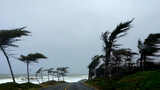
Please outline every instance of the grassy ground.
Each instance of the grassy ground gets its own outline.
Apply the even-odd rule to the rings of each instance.
[[[8,83],[0,84],[0,90],[39,90],[39,88],[47,87],[51,85],[56,85],[62,83],[66,83],[64,82],[59,82],[53,81],[49,81],[47,82],[41,83],[40,85],[29,83],[25,83],[21,84],[13,83],[12,82]]]
[[[100,90],[160,90],[160,71],[147,71],[143,72],[139,72],[132,75],[127,76],[122,78],[119,80],[109,80],[102,78],[97,79],[93,80],[90,80],[86,82],[87,84],[95,87],[99,89]]]

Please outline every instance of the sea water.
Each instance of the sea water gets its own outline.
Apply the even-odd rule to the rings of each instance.
[[[88,79],[88,75],[84,74],[73,74],[65,76],[64,77],[64,81],[71,83],[72,82],[77,82],[81,80]],[[35,75],[31,75],[30,78],[31,78],[30,81],[31,82],[35,84],[37,84],[48,81],[48,76],[47,75],[43,76],[43,80],[41,77],[35,77]],[[0,74],[0,84],[10,82],[12,82],[12,79],[10,75],[6,74]],[[27,78],[26,75],[22,74],[17,74],[19,75],[15,75],[15,79],[17,83],[23,83],[27,82]],[[49,80],[53,80],[58,81],[58,78],[57,77],[49,76]],[[63,81],[63,77],[61,77],[60,76],[59,81]]]

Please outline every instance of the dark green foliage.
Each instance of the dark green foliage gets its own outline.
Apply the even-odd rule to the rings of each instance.
[[[99,88],[99,90],[160,90],[160,72],[158,71],[147,71],[143,72],[139,72],[132,75],[126,76],[122,78],[116,80],[112,79],[114,80],[103,79],[105,78],[100,78],[92,80],[87,81],[86,83],[95,87]]]
[[[25,30],[24,31],[25,27],[21,27],[23,28],[19,28],[10,30],[0,30],[0,46],[4,48],[9,47],[7,46],[19,47],[15,44],[13,43],[20,40],[21,39],[17,39],[23,36],[29,36],[27,35],[31,32]]]
[[[121,23],[118,25],[117,26],[113,31],[114,32],[110,33],[107,31],[104,33],[102,33],[102,39],[105,45],[104,47],[104,51],[106,51],[106,49],[107,49],[111,48],[109,49],[116,48],[121,44],[116,44],[117,40],[118,39],[126,35],[128,30],[131,28],[131,25],[130,25],[134,19],[131,20],[123,23]]]
[[[146,72],[139,72],[133,75],[128,76],[121,79],[121,80],[117,82],[117,86],[118,90],[159,90],[160,88],[160,80],[159,75],[160,77],[160,72],[158,71],[150,71]]]
[[[112,51],[120,46],[120,44],[117,44],[117,40],[122,37],[126,35],[128,30],[132,27],[131,26],[130,24],[132,23],[133,19],[132,20],[122,23],[121,23],[113,30],[114,31],[110,33],[107,31],[104,33],[102,33],[102,39],[104,43],[104,47],[105,57],[105,68],[106,66],[105,71],[105,76],[107,76],[107,72],[109,72],[109,77],[111,77],[111,71],[109,70],[112,70],[108,68],[108,65],[111,61],[111,53]]]
[[[88,65],[88,68],[93,69],[99,64],[99,60],[100,58],[104,58],[104,56],[102,55],[97,55],[92,58],[92,62]]]
[[[37,63],[39,59],[46,59],[47,57],[40,53],[32,53],[30,54],[26,55],[28,56],[21,55],[19,59],[18,57],[19,60],[25,62],[27,65],[27,72],[28,82],[30,82],[29,73],[29,64],[32,62],[36,62]]]
[[[113,46],[117,46],[119,44],[114,44],[118,41],[116,40],[126,35],[128,33],[126,33],[131,27],[131,25],[130,25],[134,19],[131,20],[123,23],[120,23],[113,31],[110,35],[109,38],[109,44],[110,42]]]
[[[115,81],[113,80],[109,80],[105,78],[97,78],[93,80],[88,80],[86,83],[96,88],[98,88],[98,90],[114,90],[114,87],[113,86],[115,85]]]
[[[30,54],[26,55],[28,56],[21,55],[19,59],[20,60],[24,62],[28,62],[28,63],[32,62],[36,62],[40,59],[46,59],[47,57],[40,53],[32,53]]]
[[[22,85],[21,83],[19,87],[23,89],[38,88],[42,87],[41,86],[36,84],[30,83],[23,83]]]
[[[40,88],[41,86],[36,84],[28,83],[24,83],[22,84],[14,83],[11,82],[9,83],[0,84],[0,90],[27,90],[31,88]]]
[[[155,33],[157,34],[151,34],[145,39],[144,43],[145,47],[143,53],[147,56],[160,56],[155,54],[160,50],[160,47],[157,46],[160,46],[160,45],[157,44],[160,44],[160,33]],[[150,57],[150,59],[151,59],[151,58]],[[152,57],[152,59],[153,59],[153,58]]]
[[[139,58],[140,62],[140,67],[143,71],[146,67],[147,68],[149,67],[145,65],[147,64],[145,63],[149,62],[153,62],[154,59],[155,61],[155,57],[159,57],[160,55],[158,52],[160,49],[160,33],[155,33],[157,34],[151,34],[143,41],[145,42],[143,42],[139,40],[138,43],[138,47],[140,55],[140,60]]]
[[[19,84],[10,82],[11,83],[8,83],[0,84],[0,90],[18,90],[19,88]]]
[[[0,48],[4,54],[7,60],[8,65],[10,70],[13,81],[14,83],[15,81],[14,75],[11,64],[10,63],[9,58],[6,52],[5,48],[10,47],[8,46],[17,47],[19,46],[13,43],[20,40],[19,38],[23,36],[29,36],[27,35],[31,32],[24,30],[25,27],[21,27],[23,28],[19,28],[10,30],[0,30]]]

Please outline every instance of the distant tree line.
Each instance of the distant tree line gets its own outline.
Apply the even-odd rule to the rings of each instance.
[[[160,53],[159,54],[160,46],[160,33],[149,34],[147,38],[144,41],[138,40],[138,44],[137,47],[139,51],[140,52],[135,52],[131,50],[133,49],[127,48],[122,48],[119,46],[123,45],[118,43],[119,39],[127,35],[127,33],[130,29],[131,27],[131,23],[132,23],[134,19],[131,20],[123,23],[121,23],[111,32],[105,31],[107,32],[102,33],[101,38],[104,44],[103,45],[103,50],[104,54],[102,55],[97,55],[92,58],[92,62],[88,65],[89,71],[89,79],[93,79],[99,77],[104,77],[110,79],[111,79],[114,77],[128,74],[138,72],[138,71],[155,70],[160,69],[160,63],[159,65],[160,59],[159,61]]]
[[[68,72],[68,68],[70,67],[59,67],[54,70],[54,68],[44,69],[42,67],[40,68],[36,71],[36,78],[40,84],[40,80],[42,83],[44,80],[44,76],[48,75],[46,76],[48,76],[48,81],[53,80],[55,80],[55,78],[58,78],[58,81],[60,81],[60,77],[61,79],[62,77],[64,82],[64,75],[65,77]]]
[[[9,55],[7,53],[7,48],[10,47],[17,47],[19,46],[15,44],[16,42],[21,40],[20,38],[23,36],[29,36],[29,34],[32,33],[24,29],[27,27],[21,27],[23,28],[19,28],[7,30],[0,30],[0,48],[6,58],[9,68],[12,78],[13,82],[16,82],[15,79],[14,73],[12,69],[12,64],[11,66]],[[21,55],[18,59],[26,63],[27,65],[27,72],[28,82],[30,81],[29,74],[29,64],[32,62],[36,62],[40,59],[46,59],[47,57],[40,53],[33,53],[29,54],[27,56]]]
[[[29,36],[29,34],[32,33],[24,29],[27,27],[21,27],[23,28],[19,28],[7,30],[0,30],[0,48],[6,58],[9,68],[12,78],[12,79],[14,83],[16,82],[13,70],[12,69],[12,64],[11,66],[9,55],[7,53],[7,48],[10,47],[17,47],[19,46],[15,44],[16,42],[21,40],[20,38],[23,36]],[[39,80],[38,76],[39,77],[40,75],[42,82],[43,80],[44,71],[45,72],[47,72],[48,76],[48,81],[50,80],[50,76],[52,76],[52,80],[54,80],[54,76],[55,76],[59,79],[58,80],[62,77],[64,82],[64,76],[65,76],[67,72],[68,74],[68,68],[70,67],[60,67],[55,70],[54,69],[54,68],[45,69],[41,68],[37,70],[36,75],[38,82]],[[30,63],[38,63],[38,60],[43,59],[47,59],[47,58],[44,54],[40,53],[31,53],[27,55],[19,55],[21,56],[17,58],[17,59],[25,63],[26,63],[27,71],[27,78],[29,84],[30,81],[30,74],[29,67]]]

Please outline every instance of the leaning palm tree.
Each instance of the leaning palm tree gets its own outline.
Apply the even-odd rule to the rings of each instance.
[[[29,65],[32,61],[33,62],[37,63],[39,59],[46,59],[47,57],[40,53],[33,53],[29,54],[27,56],[21,55],[19,59],[18,57],[19,60],[25,62],[27,65],[27,75],[28,79],[27,77],[28,80],[28,84],[30,82],[29,73]]]
[[[38,82],[40,83],[39,78],[38,80],[39,73],[42,80],[43,76],[42,75],[43,67],[42,67],[37,70],[35,75]]]
[[[117,44],[117,40],[122,37],[126,35],[128,33],[126,33],[131,27],[130,23],[131,24],[133,20],[132,18],[132,20],[122,23],[121,23],[114,29],[112,33],[110,33],[107,31],[103,33],[102,34],[102,40],[104,43],[105,60],[105,76],[108,76],[106,75],[108,71],[109,75],[110,78],[111,76],[111,71],[110,71],[112,67],[110,67],[112,66],[108,64],[111,62],[111,54],[113,49],[118,48],[119,45],[120,47],[120,44]]]
[[[68,68],[70,67],[61,67],[60,70],[61,71],[60,74],[63,78],[63,82],[64,80],[64,75],[65,77],[68,72]]]
[[[138,42],[138,46],[140,57],[139,61],[140,59],[140,66],[141,70],[144,70],[146,66],[147,65],[145,65],[147,61],[151,61],[155,59],[155,57],[159,57],[160,55],[158,53],[160,49],[160,33],[155,33],[157,34],[150,34],[144,41],[143,43],[140,39]]]
[[[25,30],[24,31],[25,27],[21,27],[23,28],[19,28],[10,30],[0,30],[0,48],[5,56],[10,70],[13,81],[14,82],[15,82],[15,78],[13,72],[10,62],[8,55],[6,51],[6,48],[11,47],[18,47],[18,45],[14,44],[16,41],[20,41],[20,39],[19,38],[23,36],[28,36],[28,32],[29,34],[30,32]]]
[[[55,68],[48,68],[50,69],[46,69],[42,71],[47,71],[48,77],[48,82],[50,80],[50,76],[54,69]]]

